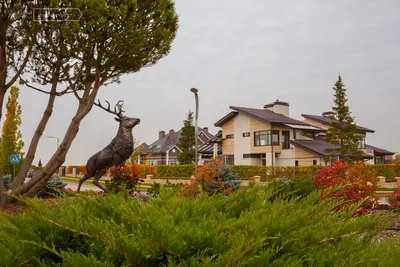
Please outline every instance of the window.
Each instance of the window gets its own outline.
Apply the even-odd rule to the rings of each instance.
[[[243,154],[243,158],[262,158],[263,155],[265,156],[265,154],[247,154]]]
[[[232,165],[234,165],[234,155],[224,155],[224,160],[225,164]]]
[[[385,156],[375,156],[375,164],[385,164]]]
[[[175,161],[169,161],[169,165],[177,165],[177,161],[173,160]]]
[[[231,135],[226,135],[226,139],[233,139],[234,138],[234,134],[229,134]]]
[[[317,165],[317,160],[313,160],[313,165]]]
[[[254,132],[254,146],[258,146],[275,145],[279,145],[279,130],[266,130],[268,131],[264,131]]]
[[[245,132],[244,134],[243,132],[243,137],[250,137],[250,132]]]
[[[157,160],[150,160],[149,163],[151,165],[157,165]]]
[[[282,131],[282,149],[290,149],[290,132],[288,131]]]
[[[358,148],[361,149],[365,149],[366,148],[365,143],[365,136],[362,136],[360,140],[359,139]]]
[[[296,159],[295,164],[295,166],[299,166],[299,163]]]

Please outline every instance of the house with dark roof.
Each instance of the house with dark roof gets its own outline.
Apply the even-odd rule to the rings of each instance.
[[[230,108],[232,111],[215,123],[215,127],[222,127],[221,141],[222,155],[226,164],[247,165],[290,166],[325,165],[330,164],[326,159],[330,156],[332,161],[335,158],[324,151],[329,148],[334,148],[334,145],[324,142],[323,137],[329,127],[329,120],[325,120],[326,117],[311,115],[302,115],[306,118],[303,122],[289,117],[289,104],[278,100],[273,103],[265,105],[262,109],[232,106]],[[365,137],[359,146],[363,153],[362,155],[364,160],[370,163],[386,163],[381,161],[381,155],[388,155],[392,152],[365,144]],[[368,133],[373,133],[374,131],[365,127],[357,126],[358,133],[364,136]]]
[[[158,140],[149,145],[141,152],[140,157],[140,163],[146,163],[152,165],[157,165],[164,164],[169,165],[178,164],[178,157],[181,150],[179,147],[179,140],[182,130],[175,132],[172,128],[167,135],[164,131],[160,131]],[[199,146],[205,144],[216,136],[212,135],[214,134],[209,133],[207,127],[203,128],[198,127],[198,134]]]
[[[356,130],[358,134],[362,137],[362,139],[359,144],[359,147],[362,152],[370,156],[370,158],[367,162],[371,164],[386,164],[391,163],[393,158],[394,152],[389,151],[375,146],[369,145],[366,142],[366,137],[368,133],[374,133],[375,131],[366,127],[361,126],[356,124]],[[321,115],[317,115],[301,114],[305,119],[304,121],[311,125],[324,129],[324,131],[320,133],[320,136],[323,137],[330,126],[328,125],[333,121],[330,117],[332,114],[332,112],[325,112]]]

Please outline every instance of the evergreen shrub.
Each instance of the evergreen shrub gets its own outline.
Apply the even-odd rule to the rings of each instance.
[[[208,192],[201,192],[196,199],[176,196],[176,192],[162,188],[159,196],[145,203],[125,192],[98,197],[78,195],[73,198],[60,198],[55,206],[41,199],[29,199],[25,200],[29,208],[21,215],[0,214],[0,249],[2,266],[17,266],[23,264],[27,266],[349,266],[353,265],[372,266],[397,266],[400,261],[400,247],[396,245],[396,240],[380,240],[379,233],[393,222],[390,213],[382,212],[378,214],[353,217],[354,206],[350,206],[340,211],[333,211],[338,202],[334,198],[320,202],[320,192],[315,191],[302,198],[293,198],[277,197],[272,187],[255,187],[250,189],[237,191],[227,196],[223,194],[216,194],[209,196]]]

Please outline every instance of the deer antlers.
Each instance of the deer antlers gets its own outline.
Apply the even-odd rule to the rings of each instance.
[[[100,100],[101,99],[98,99],[98,103],[94,102],[95,105],[110,113],[115,115],[119,117],[120,118],[122,117],[124,112],[123,107],[124,102],[123,100],[119,100],[115,106],[114,109],[114,111],[111,110],[111,106],[109,102],[106,99],[105,101],[108,105],[108,107],[106,108],[101,105]]]

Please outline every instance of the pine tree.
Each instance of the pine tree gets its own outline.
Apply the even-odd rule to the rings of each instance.
[[[184,126],[181,130],[180,138],[179,139],[179,147],[181,151],[178,157],[178,160],[180,164],[192,164],[195,160],[195,128],[193,125],[193,112],[189,111],[187,118],[184,122]]]
[[[343,83],[340,74],[338,80],[333,88],[335,92],[334,97],[334,106],[332,107],[333,113],[331,116],[332,121],[329,125],[330,127],[327,132],[325,139],[326,142],[336,145],[338,145],[338,148],[325,150],[331,155],[338,156],[340,160],[351,164],[361,159],[361,152],[359,149],[359,142],[362,137],[356,133],[356,126],[348,105],[346,104],[348,99],[346,97],[346,89]]]
[[[38,167],[41,168],[42,166],[41,158],[38,163]]]
[[[19,90],[17,87],[13,86],[10,91],[6,106],[6,118],[4,122],[2,130],[1,147],[2,160],[1,165],[4,174],[13,174],[13,166],[10,162],[10,155],[13,154],[22,154],[21,151],[24,145],[19,127],[22,123],[21,116],[22,111],[21,106],[18,102]],[[16,166],[16,170],[18,170],[21,162]]]

